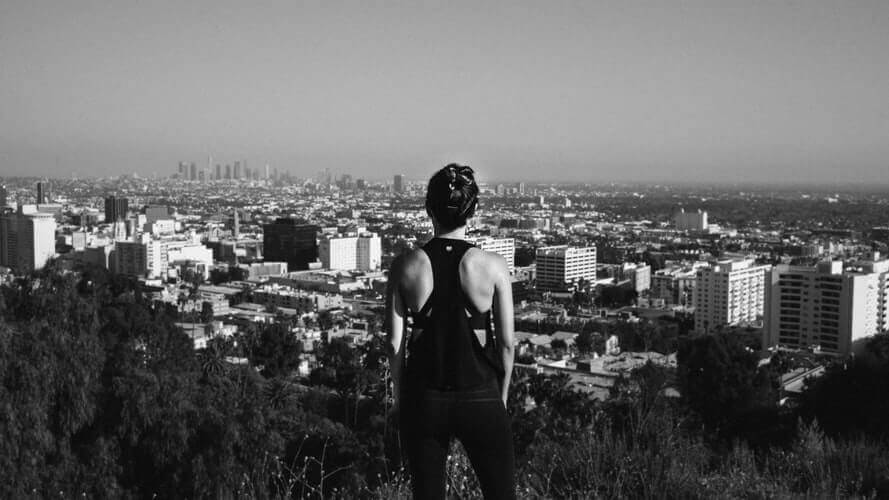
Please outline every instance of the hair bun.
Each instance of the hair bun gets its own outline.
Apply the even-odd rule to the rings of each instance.
[[[448,184],[449,188],[452,192],[456,189],[461,189],[466,186],[474,184],[474,172],[472,167],[455,164],[450,164],[444,168],[448,179]]]
[[[444,167],[431,178],[427,193],[427,207],[436,217],[439,222],[448,227],[454,227],[465,224],[465,219],[472,216],[477,206],[478,187],[475,181],[473,169],[468,166],[451,163]]]

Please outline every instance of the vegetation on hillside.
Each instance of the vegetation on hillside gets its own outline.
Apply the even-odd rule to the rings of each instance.
[[[73,273],[51,268],[2,288],[0,299],[0,497],[179,498],[312,498],[327,497],[408,498],[410,486],[401,462],[393,419],[388,414],[388,387],[381,339],[353,349],[338,340],[317,347],[323,365],[304,380],[291,375],[302,349],[281,326],[258,327],[234,338],[214,341],[196,353],[190,338],[175,326],[176,309],[151,306],[134,283],[92,268]],[[608,402],[597,402],[572,389],[567,377],[517,374],[509,402],[519,463],[518,484],[522,497],[737,498],[850,496],[879,497],[889,496],[889,422],[886,418],[889,392],[889,342],[881,335],[870,341],[861,356],[838,362],[806,390],[796,408],[778,406],[777,367],[761,366],[743,343],[726,334],[678,340],[679,369],[674,372],[648,364],[617,383]],[[456,444],[448,464],[449,490],[460,497],[478,497],[477,485],[464,454]],[[233,358],[247,358],[247,364],[230,363]],[[683,397],[670,397],[674,385]]]

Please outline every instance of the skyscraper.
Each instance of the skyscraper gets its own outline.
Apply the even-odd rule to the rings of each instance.
[[[274,223],[264,225],[263,246],[266,261],[273,262],[278,261],[287,263],[290,270],[301,270],[308,269],[310,263],[317,261],[318,253],[317,233],[319,232],[319,227],[315,225],[298,224],[294,219],[284,218],[277,218]]]
[[[48,260],[55,255],[55,239],[56,223],[52,214],[33,212],[25,214],[20,206],[18,211],[0,215],[0,265],[12,268],[16,272],[22,274],[43,268]]]
[[[234,164],[233,173],[233,177],[236,181],[237,180],[241,179],[241,162],[239,161],[235,161]]]
[[[0,210],[7,205],[8,199],[8,191],[6,185],[0,185]]]
[[[113,196],[105,198],[105,223],[113,223],[119,220],[126,220],[128,209],[128,198],[120,198]]]
[[[225,169],[225,179],[227,180],[231,180],[232,178],[232,168],[231,164],[226,164]]]
[[[189,178],[191,180],[198,180],[197,169],[197,164],[193,162],[189,164],[189,169],[190,173]]]
[[[215,167],[215,175],[214,179],[217,180],[221,180],[222,178],[222,168],[221,164],[216,164]]]
[[[404,176],[401,174],[395,174],[393,181],[393,193],[404,193]]]
[[[45,182],[39,181],[36,186],[37,192],[36,204],[45,204],[46,202]]]

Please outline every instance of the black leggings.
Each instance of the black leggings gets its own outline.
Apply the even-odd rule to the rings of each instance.
[[[402,399],[401,432],[402,445],[406,451],[411,478],[413,497],[417,499],[445,499],[445,466],[451,438],[455,437],[461,441],[479,481],[485,499],[515,499],[514,471],[515,465],[511,428],[496,381],[481,389],[466,391],[442,391],[430,389],[408,390]]]

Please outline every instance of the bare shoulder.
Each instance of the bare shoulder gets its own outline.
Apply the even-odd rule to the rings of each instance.
[[[404,254],[399,260],[397,269],[393,266],[395,270],[397,280],[402,283],[413,281],[427,268],[431,265],[428,256],[422,249],[418,248]]]
[[[467,270],[485,275],[493,279],[502,278],[508,275],[508,267],[505,260],[501,255],[491,252],[482,250],[478,248],[470,248],[465,255],[463,263],[467,268]]]

